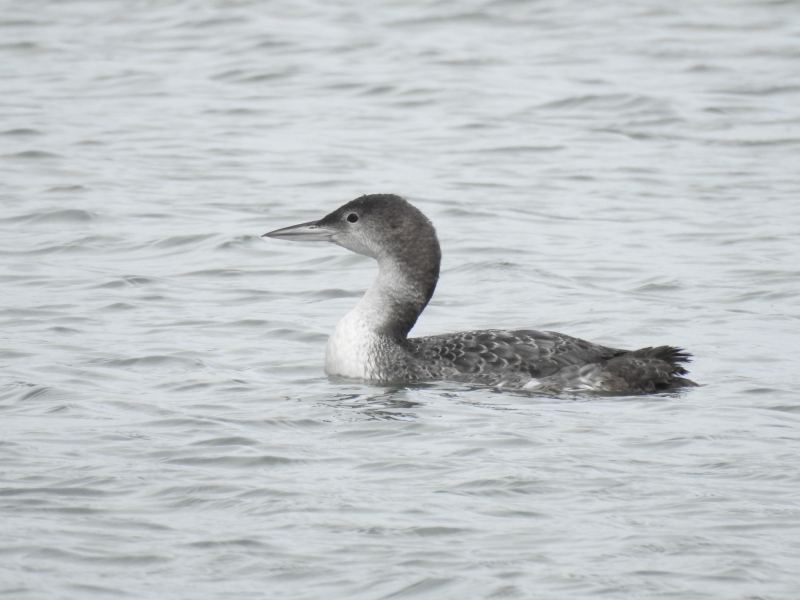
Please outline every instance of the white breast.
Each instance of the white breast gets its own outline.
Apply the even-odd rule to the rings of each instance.
[[[379,263],[380,267],[379,276],[356,307],[337,324],[326,346],[325,372],[329,375],[336,375],[369,379],[385,379],[392,375],[402,357],[402,352],[395,342],[379,334],[394,317],[387,298],[399,296],[407,292],[411,285],[391,263]]]
[[[336,326],[326,345],[325,372],[329,375],[336,375],[372,379],[379,378],[377,359],[380,357],[382,340],[371,328],[357,307],[342,319]]]

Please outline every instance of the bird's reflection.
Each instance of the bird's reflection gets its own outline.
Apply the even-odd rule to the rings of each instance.
[[[353,410],[369,420],[409,420],[416,419],[417,415],[413,409],[422,405],[421,401],[411,398],[410,394],[419,389],[427,386],[422,385],[408,386],[404,385],[390,386],[375,386],[365,385],[349,393],[343,393],[335,394],[325,403],[336,408]]]

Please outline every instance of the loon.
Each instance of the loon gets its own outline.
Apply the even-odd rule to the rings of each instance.
[[[669,391],[698,384],[682,377],[688,373],[682,364],[690,361],[691,355],[679,348],[669,346],[649,347],[631,351],[607,347],[551,331],[492,329],[410,338],[408,334],[433,295],[439,277],[441,252],[435,229],[424,214],[401,197],[391,194],[371,194],[350,201],[321,219],[275,230],[261,237],[299,241],[327,241],[378,261],[378,276],[359,304],[337,324],[326,345],[325,370],[327,374],[377,381],[402,383],[444,380],[484,384],[503,388],[550,392],[597,392],[635,394]]]

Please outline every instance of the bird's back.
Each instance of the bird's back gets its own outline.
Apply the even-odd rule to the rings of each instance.
[[[461,375],[458,379],[493,383],[512,387],[553,391],[597,391],[635,393],[669,390],[695,384],[679,376],[687,373],[682,364],[688,361],[691,356],[679,349],[666,346],[631,351],[607,347],[555,332],[531,330],[481,330],[406,339],[404,348],[413,359],[426,366],[433,376],[440,371],[453,369]]]

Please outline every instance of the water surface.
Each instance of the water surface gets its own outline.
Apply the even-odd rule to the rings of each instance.
[[[795,598],[800,584],[800,402],[798,398],[800,341],[800,9],[792,2],[633,3],[487,1],[399,3],[283,2],[43,2],[3,3],[0,9],[0,358],[0,589],[7,598],[687,598]],[[493,326],[551,329],[618,347],[679,344],[695,354],[691,377],[704,386],[666,397],[554,397],[506,393],[454,384],[390,387],[326,378],[322,370],[326,336],[369,286],[376,265],[333,245],[288,244],[258,237],[268,230],[314,219],[362,193],[401,193],[436,224],[444,251],[442,279],[434,299],[413,332],[419,335]]]

